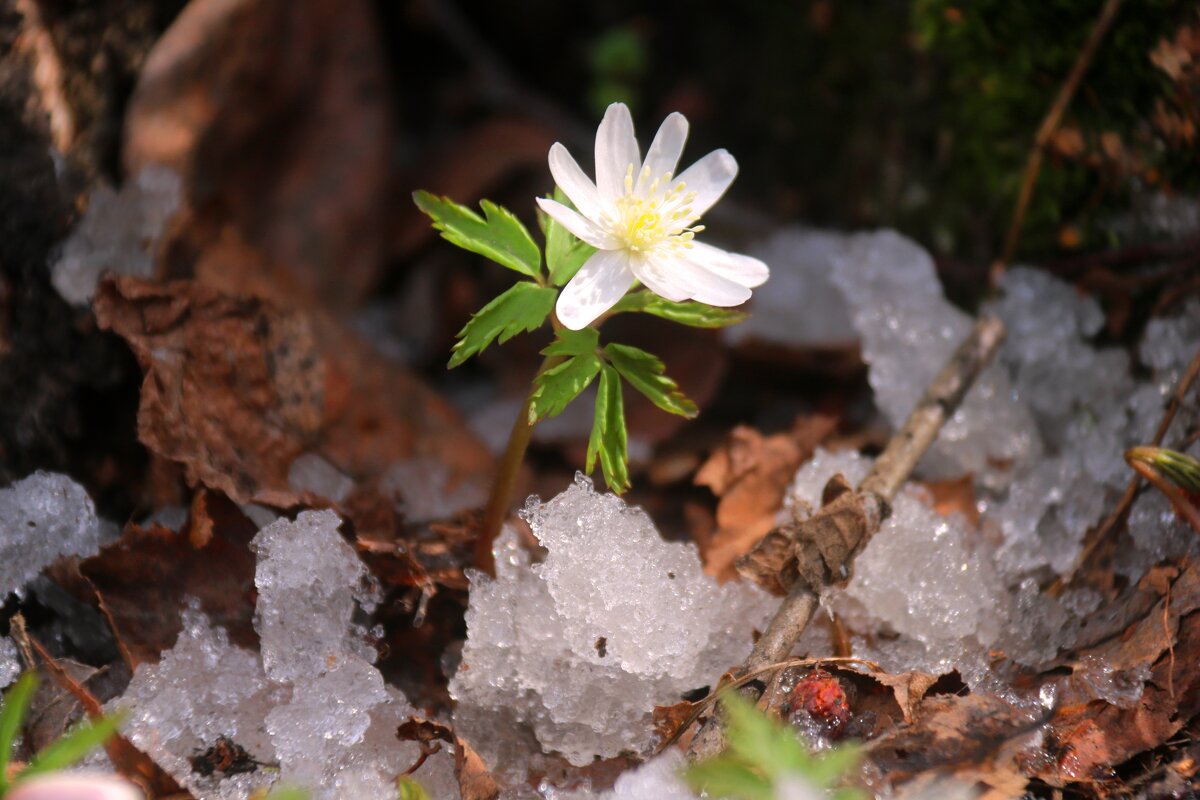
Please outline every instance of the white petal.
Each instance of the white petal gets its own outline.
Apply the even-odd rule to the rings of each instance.
[[[724,307],[740,305],[748,300],[752,293],[750,289],[726,277],[719,275],[700,264],[689,260],[690,254],[685,251],[673,266],[672,271],[678,275],[678,279],[690,287],[690,298],[710,305]]]
[[[642,169],[639,174],[638,187],[639,193],[643,193],[650,183],[668,173],[674,173],[676,169],[688,135],[688,122],[682,114],[674,112],[664,120],[648,150]]]
[[[609,105],[598,129],[595,146],[596,182],[600,195],[605,198],[614,199],[624,194],[624,180],[631,164],[635,176],[640,169],[641,163],[631,115],[627,107],[622,102]]]
[[[676,262],[672,257],[645,255],[631,259],[631,268],[635,277],[654,293],[674,302],[681,302],[691,298],[691,287],[687,285],[673,267]]]
[[[769,267],[758,259],[742,254],[732,253],[694,240],[684,256],[687,260],[699,265],[720,276],[733,281],[745,287],[751,288],[759,286],[769,278]]]
[[[538,197],[536,201],[542,210],[576,236],[589,244],[602,250],[611,250],[619,247],[619,240],[582,215],[562,204],[550,199]]]
[[[560,322],[570,330],[579,330],[588,325],[620,300],[633,284],[634,276],[629,267],[629,259],[627,251],[600,250],[591,256],[563,289],[556,303],[556,314]]]
[[[605,207],[602,202],[596,186],[586,175],[575,160],[561,143],[554,143],[549,152],[549,168],[556,183],[572,202],[582,215],[590,219],[599,219],[604,213]]]
[[[684,193],[696,193],[690,204],[693,219],[698,219],[724,194],[736,176],[738,169],[736,161],[732,155],[722,149],[709,153],[680,174],[676,183],[681,182],[685,183]]]

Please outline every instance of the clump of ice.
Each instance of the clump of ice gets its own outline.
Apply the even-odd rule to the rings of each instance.
[[[609,791],[598,791],[588,788],[569,790],[559,790],[549,785],[542,786],[540,796],[548,800],[699,800],[681,778],[688,763],[679,750],[668,750],[635,768],[622,773]]]
[[[177,174],[161,165],[144,168],[117,192],[105,185],[92,191],[86,212],[67,240],[52,267],[52,283],[64,299],[75,305],[85,305],[91,301],[101,277],[106,272],[152,278],[158,243],[168,222],[179,208],[181,184]]]
[[[1151,669],[1149,665],[1142,665],[1130,671],[1119,671],[1098,655],[1085,655],[1074,667],[1071,679],[1078,684],[1093,698],[1100,699],[1120,708],[1133,708],[1141,698],[1147,681],[1151,679]]]
[[[617,780],[611,791],[600,794],[600,800],[690,800],[696,800],[696,796],[684,782],[680,776],[687,764],[680,751],[670,750],[638,767],[621,775]]]
[[[267,680],[257,654],[230,644],[224,628],[213,628],[195,603],[183,612],[183,628],[174,647],[162,655],[160,663],[139,665],[124,695],[111,704],[128,715],[122,727],[126,736],[198,797],[230,799],[248,796],[254,788],[271,785],[275,775],[258,771],[220,781],[221,775],[205,777],[192,772],[191,758],[205,753],[222,735],[231,739],[262,764],[276,762],[276,750],[265,728],[265,718],[270,709],[286,697],[286,689]]]
[[[855,631],[874,632],[881,629],[895,638],[889,649],[871,650],[889,670],[919,669],[939,675],[956,668],[968,678],[980,667],[973,654],[992,646],[999,639],[1005,623],[1004,611],[1008,601],[1006,588],[993,568],[986,543],[977,540],[960,517],[943,517],[934,512],[919,488],[909,485],[894,500],[891,514],[856,561],[853,576],[844,590],[833,592],[827,599],[831,606]],[[854,485],[866,476],[872,461],[850,450],[831,453],[820,448],[798,472],[788,493],[793,504],[819,507],[822,490],[830,477],[840,472]]]
[[[645,513],[614,496],[596,493],[587,479],[579,475],[575,485],[545,504],[531,498],[526,517],[547,554],[539,564],[516,545],[515,533],[507,531],[497,544],[497,578],[473,575],[462,663],[450,686],[458,702],[457,723],[491,766],[510,766],[521,750],[514,727],[527,726],[546,750],[560,752],[575,765],[627,751],[645,752],[655,740],[650,719],[653,706],[677,703],[683,693],[702,687],[749,652],[752,629],[762,626],[777,602],[752,587],[734,583],[721,586],[703,572],[693,544],[664,542]]]
[[[187,609],[180,638],[159,664],[139,666],[124,696],[112,703],[131,712],[123,730],[143,749],[202,800],[244,798],[255,788],[278,782],[304,787],[315,800],[378,800],[396,796],[395,778],[418,758],[418,746],[398,741],[395,729],[415,711],[401,692],[385,684],[353,618],[356,607],[373,600],[363,563],[338,532],[341,521],[333,511],[302,512],[294,522],[282,518],[261,530],[252,542],[258,561],[256,584],[259,594],[255,624],[261,643],[261,655],[230,645],[223,629],[211,627],[197,607]],[[246,775],[205,777],[193,772],[191,759],[212,746],[221,735],[233,740],[264,766]],[[446,752],[433,757],[414,777],[437,788],[434,797],[457,798]]]
[[[957,518],[944,519],[910,486],[897,498],[893,514],[857,561],[852,582],[828,600],[856,632],[855,651],[894,670],[913,668],[942,673],[953,666],[977,690],[1006,692],[990,664],[993,651],[1026,666],[1042,666],[1075,641],[1082,622],[1100,601],[1093,591],[1072,590],[1055,599],[1040,590],[1053,575],[1069,575],[1077,565],[1085,536],[1112,509],[1131,473],[1121,457],[1127,447],[1149,441],[1180,374],[1200,347],[1200,300],[1148,326],[1140,351],[1141,362],[1154,371],[1150,381],[1137,380],[1127,352],[1094,344],[1105,319],[1096,301],[1047,273],[1017,266],[1007,271],[988,310],[1002,317],[1009,333],[994,365],[987,370],[935,445],[936,468],[923,474],[950,477],[973,472],[982,524],[976,531]],[[928,255],[908,240],[887,231],[850,237],[845,249],[833,257],[835,283],[846,293],[879,407],[898,425],[970,326],[970,319],[945,301]],[[1135,581],[1149,564],[1196,549],[1197,537],[1174,518],[1167,503],[1154,491],[1139,497],[1130,514],[1127,543],[1119,548],[1117,570]],[[867,461],[855,455],[818,453],[797,475],[792,497],[815,505],[827,478],[840,469],[854,482],[865,474]],[[1200,420],[1186,404],[1167,436],[1167,447]]]
[[[381,484],[384,491],[396,493],[400,509],[409,522],[419,523],[449,518],[468,509],[481,506],[487,501],[487,485],[476,478],[468,477],[454,481],[444,461],[434,457],[417,456],[392,464],[383,475]]]
[[[845,235],[794,226],[780,229],[764,242],[750,250],[750,254],[771,265],[771,290],[755,294],[752,314],[747,321],[723,330],[726,340],[734,344],[749,339],[795,346],[830,346],[851,343],[858,339],[841,292],[831,282],[832,258],[845,249],[848,239]]]
[[[894,427],[900,427],[937,373],[972,327],[972,319],[945,299],[930,255],[910,240],[891,230],[847,236],[844,246],[830,256],[833,283],[841,290],[859,335],[877,405]],[[983,372],[953,417],[946,423],[933,447],[922,461],[922,473],[929,477],[955,477],[969,472],[989,486],[1001,487],[1008,481],[1005,467],[1031,460],[1038,455],[1038,436],[1027,408],[1015,400],[1010,380],[1004,370],[993,365]]]
[[[6,593],[20,589],[59,557],[71,555],[85,557],[96,554],[110,532],[97,516],[92,500],[81,486],[65,475],[40,471],[0,490],[0,592]]]
[[[353,480],[320,455],[315,453],[304,453],[293,460],[288,469],[288,482],[291,489],[298,492],[309,492],[337,503],[341,502],[353,491],[355,484]]]
[[[8,637],[0,637],[0,690],[14,683],[22,671],[21,663],[18,657],[18,651],[15,643]]]

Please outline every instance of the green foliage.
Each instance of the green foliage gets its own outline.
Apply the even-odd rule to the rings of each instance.
[[[280,787],[272,789],[264,800],[309,800],[309,794],[301,789],[293,787]]]
[[[3,707],[0,711],[0,796],[6,794],[12,787],[33,776],[66,768],[80,761],[90,752],[114,735],[120,724],[120,716],[109,716],[80,724],[37,753],[31,761],[14,776],[9,775],[13,746],[37,686],[37,675],[27,671],[4,696]]]
[[[546,242],[546,261],[551,283],[556,286],[565,285],[578,271],[583,264],[597,249],[579,239],[539,208],[538,213],[538,220]],[[550,198],[569,207],[574,208],[573,204],[557,186]]]
[[[525,226],[509,211],[487,200],[480,202],[485,216],[481,216],[467,207],[424,191],[418,191],[413,194],[415,204],[433,220],[434,227],[441,232],[444,238],[459,247],[481,255],[503,266],[535,279],[540,278],[541,253]]]
[[[598,457],[607,486],[613,491],[621,494],[629,488],[627,441],[620,376],[612,366],[603,365],[594,411],[593,427],[589,438],[586,461],[586,471],[591,473]]]
[[[678,385],[665,374],[665,367],[661,360],[649,353],[631,346],[611,343],[604,348],[605,354],[621,376],[662,410],[691,419],[699,413],[694,403],[679,391]]]
[[[408,776],[402,776],[397,780],[397,785],[399,800],[430,800],[429,796],[421,784],[414,779]]]
[[[553,308],[558,292],[552,288],[539,286],[522,280],[495,298],[477,312],[460,331],[448,367],[454,368],[485,349],[495,340],[503,343],[518,333],[533,331],[543,324]]]
[[[539,373],[535,380],[535,388],[531,396],[529,419],[531,425],[542,419],[556,416],[592,382],[600,371],[602,363],[596,351],[598,332],[594,329],[586,328],[580,331],[560,331],[556,340],[542,352],[546,356],[564,359]]]
[[[691,327],[715,329],[725,327],[742,322],[749,316],[745,313],[730,309],[714,307],[694,301],[676,302],[668,300],[647,290],[628,293],[612,308],[612,313],[633,312],[643,312]]]
[[[985,225],[992,231],[992,253],[1008,221],[1025,163],[1039,125],[1071,69],[1096,20],[1101,4],[1093,0],[1059,0],[1043,3],[1013,3],[1002,0],[914,0],[911,22],[919,45],[937,68],[933,94],[942,101],[938,113],[945,148],[935,212],[957,237],[971,236]],[[1076,154],[1052,148],[1043,165],[1023,229],[1022,243],[1025,253],[1055,249],[1059,233],[1069,225],[1085,245],[1102,243],[1100,221],[1127,206],[1130,187],[1154,174],[1171,177],[1179,190],[1200,186],[1200,170],[1191,147],[1172,146],[1152,124],[1157,103],[1172,107],[1174,90],[1168,78],[1150,59],[1151,51],[1193,13],[1194,4],[1178,0],[1149,0],[1123,6],[1097,52],[1062,123],[1079,134]]]
[[[800,779],[811,783],[817,793],[827,789],[834,800],[864,800],[865,794],[856,789],[838,786],[852,777],[860,759],[859,750],[845,745],[819,755],[812,754],[790,729],[766,716],[734,692],[727,692],[721,700],[727,719],[728,752],[689,767],[684,778],[695,791],[706,791],[708,797],[747,800],[773,800],[776,796],[776,784],[783,779]]]

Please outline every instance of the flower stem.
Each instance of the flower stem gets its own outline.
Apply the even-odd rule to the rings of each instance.
[[[501,529],[511,507],[512,496],[524,457],[531,439],[533,426],[528,419],[536,385],[530,390],[514,421],[504,453],[498,465],[496,474],[485,510],[480,532],[475,545],[475,566],[493,577],[495,573],[493,543]],[[545,359],[538,371],[540,375],[560,362],[563,358],[551,356]]]

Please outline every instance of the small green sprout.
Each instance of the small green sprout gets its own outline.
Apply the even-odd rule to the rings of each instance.
[[[83,722],[37,753],[29,763],[13,772],[11,767],[12,751],[38,683],[35,672],[27,672],[5,693],[0,714],[0,797],[4,797],[12,789],[30,778],[69,767],[79,762],[91,751],[100,746],[116,733],[121,720],[119,715],[111,715],[95,720]]]
[[[865,792],[844,785],[855,775],[861,759],[860,750],[850,745],[843,745],[820,754],[813,754],[788,727],[771,719],[734,692],[728,692],[720,699],[727,718],[726,738],[728,743],[728,752],[691,766],[685,773],[685,781],[697,792],[704,791],[709,798],[735,798],[739,800],[774,800],[781,785],[795,783],[811,785],[814,795],[830,797],[834,800],[866,800]]]

